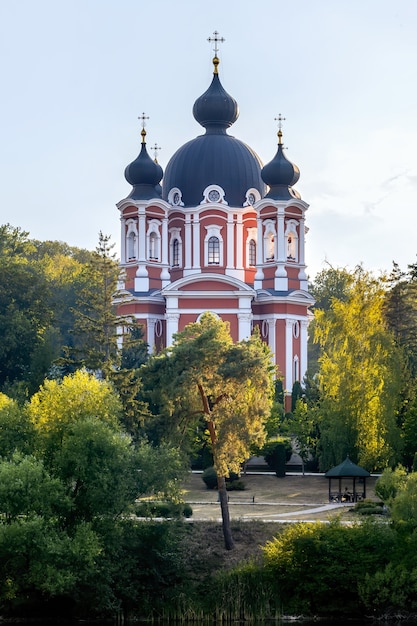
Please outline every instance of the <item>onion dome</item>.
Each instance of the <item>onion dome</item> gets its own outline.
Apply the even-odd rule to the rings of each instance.
[[[145,142],[146,132],[144,128],[141,129],[142,141],[141,150],[137,158],[126,167],[124,175],[126,179],[133,187],[132,191],[128,197],[137,200],[147,200],[153,198],[161,198],[161,189],[159,184],[163,176],[163,170],[156,160],[152,160],[147,151]]]
[[[282,131],[280,126],[278,133],[278,149],[276,154],[272,160],[263,167],[261,174],[263,180],[270,188],[265,197],[275,200],[287,200],[291,198],[300,198],[300,194],[291,187],[299,180],[300,174],[299,168],[288,160],[284,154],[282,140]],[[280,124],[282,118],[280,117]]]
[[[237,120],[239,113],[237,102],[226,92],[221,83],[218,74],[219,59],[216,54],[213,60],[214,69],[212,82],[207,91],[196,100],[193,109],[194,118],[206,129],[205,134],[197,137],[184,145],[172,156],[166,168],[163,183],[163,197],[166,201],[171,189],[176,188],[181,191],[184,206],[198,206],[203,200],[203,191],[211,185],[220,186],[224,191],[224,199],[230,206],[243,206],[247,192],[251,188],[257,189],[262,197],[266,189],[261,177],[262,162],[253,150],[242,142],[227,134],[227,129]]]

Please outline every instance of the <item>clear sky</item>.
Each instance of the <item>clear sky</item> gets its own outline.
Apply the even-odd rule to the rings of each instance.
[[[212,47],[207,39],[216,30],[226,39],[220,50],[220,76],[223,86],[239,103],[240,117],[229,132],[252,147],[265,164],[274,156],[277,142],[275,117],[280,113],[286,118],[283,129],[287,157],[299,166],[302,175],[296,187],[308,205],[306,255],[310,278],[327,265],[351,268],[360,263],[371,271],[390,270],[394,259],[404,269],[416,261],[417,245],[417,0],[224,0],[216,3],[196,0],[3,0],[0,4],[1,131],[0,148],[0,222],[22,227],[34,238],[66,241],[70,245],[94,249],[100,229],[119,246],[119,215],[115,204],[131,192],[123,174],[125,166],[137,156],[140,148],[140,113],[147,113],[147,146],[161,145],[158,159],[163,169],[178,146],[204,132],[191,115],[193,103],[207,88],[212,78]]]

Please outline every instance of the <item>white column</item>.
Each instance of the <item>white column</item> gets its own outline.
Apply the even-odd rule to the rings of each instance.
[[[236,252],[236,268],[239,270],[243,270],[244,265],[243,264],[243,228],[242,215],[238,213],[237,217],[236,230],[236,246],[235,244]]]
[[[303,289],[308,290],[308,284],[307,277],[305,271],[305,221],[302,217],[299,222],[299,262],[301,267],[299,271],[298,278],[300,281],[300,288]]]
[[[145,207],[139,207],[138,212],[138,266],[136,271],[135,284],[135,291],[140,292],[145,292],[149,290],[149,284],[148,273],[146,265],[146,218]]]
[[[166,215],[162,220],[161,250],[162,256],[161,254],[162,266],[160,276],[162,283],[162,288],[168,285],[170,281],[169,265],[168,254],[169,245],[168,230],[168,219]]]
[[[234,234],[234,230],[233,213],[229,213],[227,221],[227,254],[226,269],[234,269],[235,265],[234,258],[235,245]]]
[[[308,321],[303,319],[300,323],[300,380],[302,381],[307,371],[308,365],[308,332],[307,334],[308,326]]]
[[[185,216],[185,259],[184,274],[191,274],[192,263],[191,256],[192,244],[191,221],[191,216],[187,213]]]
[[[275,273],[275,277],[274,286],[277,291],[286,291],[288,288],[288,283],[287,274],[285,266],[286,260],[285,233],[284,207],[279,207],[277,217],[277,245],[278,249],[276,259],[277,257],[277,265]]]
[[[268,345],[272,352],[273,356],[273,361],[275,365],[277,365],[276,360],[276,322],[275,318],[269,318],[271,319],[267,319],[268,327]]]
[[[245,340],[249,339],[251,335],[252,325],[252,321],[253,317],[252,312],[247,311],[243,312],[238,312],[238,331],[239,341]]]
[[[193,232],[193,270],[201,270],[200,251],[200,228],[199,215],[196,213],[194,213],[193,218],[192,230]]]
[[[262,285],[262,282],[264,278],[264,274],[262,269],[263,261],[263,232],[262,221],[260,217],[257,217],[257,233],[256,256],[256,271],[254,281],[254,289],[261,289]]]
[[[122,217],[120,218],[121,224],[121,240],[120,257],[121,264],[127,263],[126,262],[126,219]]]
[[[291,392],[293,384],[293,327],[294,321],[291,319],[286,319],[285,332],[285,352],[286,356],[285,373],[285,390]]]
[[[180,315],[179,313],[167,313],[165,317],[166,319],[166,347],[170,346],[173,342],[173,335],[178,332],[178,326]]]

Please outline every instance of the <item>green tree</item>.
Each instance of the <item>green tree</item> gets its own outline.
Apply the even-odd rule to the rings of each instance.
[[[51,473],[59,478],[66,488],[66,493],[72,504],[69,518],[72,524],[82,521],[93,522],[104,517],[114,519],[126,512],[139,493],[138,471],[139,467],[137,456],[130,439],[120,430],[96,417],[88,417],[68,425],[63,432],[61,445],[55,449],[48,463]]]
[[[185,433],[196,426],[199,418],[204,418],[211,442],[214,465],[218,478],[218,487],[223,523],[223,531],[226,549],[232,549],[234,544],[231,532],[225,479],[231,472],[238,473],[242,462],[250,455],[250,448],[253,443],[262,444],[265,437],[264,424],[270,414],[272,398],[272,374],[269,350],[257,335],[233,345],[227,324],[207,312],[201,318],[200,322],[191,324],[175,336],[173,346],[160,355],[150,358],[147,369],[154,391],[152,398],[168,423],[175,424],[174,429],[168,427],[167,432]]]
[[[29,454],[33,451],[34,441],[34,429],[32,424],[28,418],[27,413],[21,409],[17,402],[0,392],[0,458],[5,459],[9,459],[16,450],[25,454]]]
[[[50,363],[50,351],[48,331],[50,327],[52,316],[48,306],[49,288],[47,281],[38,264],[29,262],[26,257],[33,248],[26,233],[9,225],[0,227],[0,387],[11,394],[16,383],[23,382],[30,393],[34,391],[43,379]]]
[[[69,351],[70,359],[77,368],[85,367],[91,370],[102,372],[103,376],[107,377],[112,369],[120,365],[120,353],[117,342],[120,321],[116,314],[113,298],[116,289],[119,272],[118,264],[112,251],[114,244],[110,244],[110,237],[100,232],[98,245],[89,263],[83,267],[83,284],[77,295],[74,326],[75,346]]]
[[[289,431],[294,439],[296,444],[295,448],[302,461],[302,469],[303,475],[305,470],[305,464],[311,459],[315,458],[317,454],[318,434],[318,406],[309,406],[307,402],[303,399],[299,399],[296,404],[295,409],[289,421],[288,426]]]
[[[373,277],[361,268],[357,268],[352,278],[349,298],[344,300],[333,299],[331,308],[327,311],[319,310],[315,311],[315,341],[320,344],[321,350],[319,379],[320,393],[320,465],[323,470],[341,462],[347,453],[355,461],[371,470],[381,469],[395,463],[399,459],[400,447],[399,429],[396,422],[399,409],[402,378],[402,354],[395,344],[394,338],[387,327],[383,313],[384,287],[381,281]]]

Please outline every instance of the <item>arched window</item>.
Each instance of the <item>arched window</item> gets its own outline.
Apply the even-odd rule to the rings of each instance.
[[[266,261],[273,261],[275,257],[275,238],[273,234],[268,232],[268,236],[266,238]]]
[[[151,232],[149,236],[149,259],[152,260],[158,260],[159,257],[158,252],[158,238],[156,233],[155,232]]]
[[[286,251],[287,260],[292,261],[298,261],[298,245],[297,222],[294,220],[289,220],[287,223],[286,233],[285,231],[287,253]]]
[[[294,372],[293,370],[294,377],[294,381],[299,381],[300,377],[299,364],[299,360],[297,355],[295,357],[294,355],[293,366]]]
[[[218,237],[211,236],[208,241],[208,264],[214,264],[218,265],[220,262],[220,243]]]
[[[255,266],[256,264],[256,243],[252,238],[249,242],[249,265],[251,266]]]
[[[136,236],[135,234],[132,230],[127,237],[127,256],[128,260],[131,260],[136,258],[135,246],[136,242]]]
[[[176,237],[172,242],[172,266],[177,268],[180,264],[180,246],[179,241]]]

